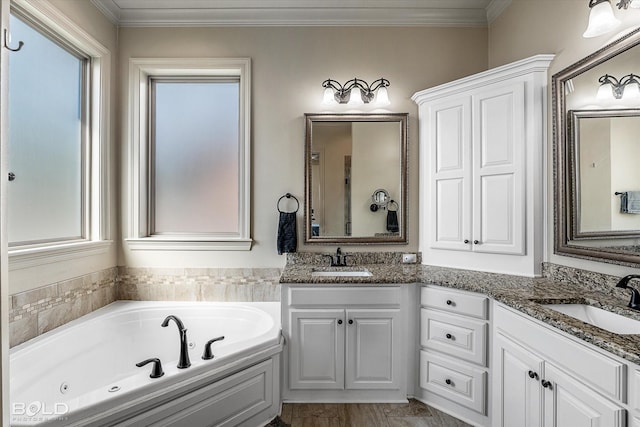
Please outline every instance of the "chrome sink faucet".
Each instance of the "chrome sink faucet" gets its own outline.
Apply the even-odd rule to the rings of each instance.
[[[616,285],[616,287],[626,289],[630,289],[632,292],[630,301],[628,307],[633,309],[640,310],[640,294],[637,289],[628,286],[628,282],[633,279],[640,279],[640,275],[632,274],[633,275],[628,275],[622,278]]]
[[[177,367],[179,369],[183,369],[187,368],[191,365],[188,352],[187,331],[182,322],[178,317],[173,315],[168,315],[164,320],[161,326],[163,327],[167,327],[170,320],[174,320],[178,328],[180,336],[180,352],[179,361]]]

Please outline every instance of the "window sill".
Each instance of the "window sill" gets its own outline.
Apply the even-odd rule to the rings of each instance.
[[[9,270],[15,270],[33,267],[68,260],[103,254],[107,252],[113,243],[110,239],[102,241],[89,241],[69,243],[55,244],[45,246],[9,249]]]
[[[137,238],[125,239],[126,243],[131,250],[138,250],[189,251],[251,251],[252,239],[231,239],[201,240],[193,239],[189,240],[184,238],[148,237],[144,238]]]

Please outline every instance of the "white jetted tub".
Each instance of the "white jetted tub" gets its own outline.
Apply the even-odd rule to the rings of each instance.
[[[279,407],[279,359],[282,349],[280,317],[280,303],[235,303],[118,301],[72,322],[13,348],[10,355],[11,426],[35,425],[70,426],[113,426],[168,425],[181,426],[238,425],[261,426],[277,415]],[[179,318],[187,330],[188,355],[191,364],[188,368],[178,369],[181,342],[178,326],[172,319],[165,328],[161,326],[166,317],[172,315]],[[150,379],[154,362],[140,368],[136,364],[150,358],[160,358],[164,375]],[[205,342],[221,336],[225,338],[212,344],[213,359],[203,360]]]

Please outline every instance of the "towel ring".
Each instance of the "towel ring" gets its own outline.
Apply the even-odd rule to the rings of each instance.
[[[391,207],[394,205],[395,205],[395,209],[392,210],[394,211],[398,211],[399,207],[398,203],[391,199],[387,205],[387,209],[388,211],[392,211]]]
[[[282,196],[278,199],[277,206],[277,210],[281,213],[283,213],[279,206],[281,200],[286,197],[288,199],[292,198],[296,201],[297,205],[296,210],[288,213],[297,213],[299,209],[299,202],[297,198],[290,193],[286,193],[286,194]]]

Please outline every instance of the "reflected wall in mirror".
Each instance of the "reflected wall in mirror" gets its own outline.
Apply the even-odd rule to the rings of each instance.
[[[640,237],[640,211],[633,206],[629,209],[629,201],[633,202],[640,193],[640,168],[637,163],[640,158],[640,109],[625,109],[623,110],[573,110],[569,112],[569,121],[571,141],[569,145],[575,170],[571,174],[573,181],[572,195],[574,199],[570,205],[572,222],[570,239],[615,238]]]
[[[350,243],[365,244],[406,243],[407,201],[407,113],[389,114],[306,114],[305,168],[306,192],[305,221],[305,243]],[[389,200],[379,201],[380,189],[387,192]]]
[[[624,96],[620,99],[597,96],[600,76],[609,75],[619,77],[640,73],[640,30],[635,30],[600,50],[552,76],[554,128],[555,253],[634,266],[640,264],[640,209],[625,209],[640,193],[640,170],[637,163],[640,158],[640,113],[638,98]]]

